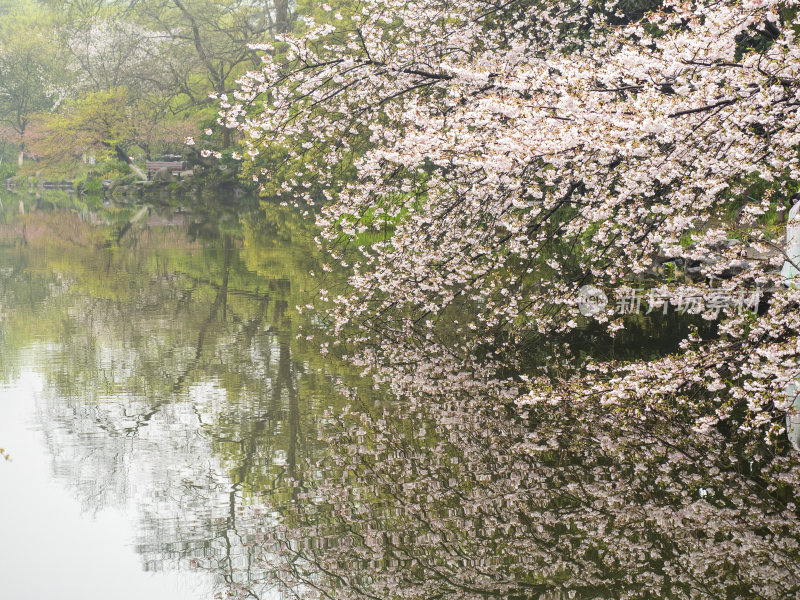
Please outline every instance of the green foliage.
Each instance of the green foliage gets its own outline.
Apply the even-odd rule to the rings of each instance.
[[[131,143],[133,135],[133,127],[128,117],[127,102],[127,91],[123,88],[116,88],[111,90],[89,93],[69,102],[57,113],[43,116],[39,125],[42,131],[42,138],[34,145],[40,154],[59,160],[63,160],[74,155],[76,151],[96,150],[111,155],[121,145],[127,145]]]
[[[104,180],[110,180],[119,183],[125,183],[131,176],[131,170],[128,164],[118,160],[109,160],[101,163],[85,174],[85,177],[76,179],[76,185],[80,186],[82,192],[89,194],[97,194],[101,192]]]
[[[51,109],[60,99],[59,83],[63,80],[64,70],[58,56],[58,50],[52,39],[52,20],[49,14],[32,3],[20,3],[8,9],[0,22],[0,122],[5,123],[21,135],[25,133],[32,114]]]
[[[0,180],[4,180],[8,178],[12,177],[16,174],[17,170],[17,165],[13,162],[7,161],[3,161],[0,165]]]
[[[89,149],[100,163],[126,153],[139,162],[157,155],[183,153],[186,137],[197,137],[201,129],[212,128],[215,132],[202,147],[229,150],[234,140],[231,132],[217,127],[217,103],[209,99],[209,92],[226,93],[235,87],[235,79],[259,65],[261,52],[250,49],[247,44],[269,40],[276,29],[276,19],[290,17],[286,0],[145,0],[134,2],[91,0],[40,0],[5,0],[0,3],[0,121],[25,137],[23,149],[30,147],[44,162],[28,173],[40,170],[50,174],[82,170],[78,158]]]

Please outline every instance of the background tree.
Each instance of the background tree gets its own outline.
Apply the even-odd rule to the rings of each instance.
[[[180,151],[175,133],[194,137],[218,117],[209,95],[231,94],[238,76],[260,65],[260,53],[248,45],[267,41],[292,19],[287,2],[276,6],[267,1],[232,0],[213,2],[206,0],[141,0],[137,2],[88,0],[57,2],[21,0],[0,5],[0,28],[4,32],[0,64],[2,79],[2,119],[22,135],[34,114],[44,115],[59,108],[62,99],[71,99],[72,115],[63,114],[66,121],[74,119],[75,106],[96,101],[95,93],[116,94],[115,90],[125,89],[128,127],[137,130],[129,137],[130,150],[149,158],[156,153]],[[37,137],[42,138],[42,127],[58,125],[58,119],[37,118]],[[227,147],[232,140],[227,130],[212,142]],[[71,146],[72,155],[81,156],[86,140],[81,137],[82,146]],[[56,131],[52,135],[68,145],[71,141]],[[60,123],[60,130],[70,130],[70,123]],[[62,160],[60,169],[69,168]],[[61,152],[61,160],[70,153]],[[172,131],[175,135],[160,135]]]
[[[43,115],[37,123],[37,129],[40,133],[40,139],[35,142],[35,148],[44,156],[61,161],[70,160],[76,152],[84,152],[95,149],[105,152],[111,152],[117,159],[127,163],[132,162],[127,149],[136,142],[136,120],[128,104],[128,94],[126,88],[116,88],[111,90],[87,93],[76,99],[67,101],[57,114]]]
[[[208,102],[208,93],[223,94],[233,92],[234,80],[246,70],[256,68],[260,61],[260,53],[250,48],[249,44],[265,42],[276,32],[275,7],[269,1],[226,0],[219,3],[206,0],[148,0],[137,5],[137,17],[151,29],[172,42],[173,55],[162,57],[168,60],[172,78],[173,93],[182,94],[192,105]],[[286,22],[285,9],[281,17]]]
[[[57,106],[64,94],[64,89],[60,87],[63,79],[58,57],[58,49],[51,39],[50,26],[52,22],[47,13],[30,4],[9,10],[0,23],[0,121],[11,127],[20,137],[19,163],[22,164],[24,151],[24,137],[33,114],[50,110]]]

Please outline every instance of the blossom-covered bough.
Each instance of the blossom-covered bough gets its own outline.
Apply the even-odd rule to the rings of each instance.
[[[495,374],[526,358],[520,349],[536,346],[555,356],[512,386],[517,391],[483,398],[572,433],[603,455],[607,439],[632,470],[659,468],[667,480],[688,464],[715,474],[709,487],[733,491],[711,509],[704,495],[685,517],[690,490],[679,485],[663,514],[649,504],[653,481],[617,502],[595,487],[586,492],[616,515],[593,539],[609,536],[621,514],[636,504],[674,528],[707,510],[732,526],[707,526],[708,547],[673,551],[694,561],[724,544],[719,556],[668,590],[679,597],[789,597],[797,592],[795,538],[784,527],[795,520],[796,460],[784,437],[785,418],[793,401],[784,390],[799,376],[800,291],[783,285],[778,271],[787,257],[774,217],[800,181],[800,61],[798,1],[667,0],[630,18],[611,3],[548,0],[493,3],[474,0],[405,2],[369,0],[343,16],[332,7],[326,24],[307,23],[305,34],[285,37],[286,56],[243,78],[234,98],[222,98],[221,124],[244,132],[252,176],[287,203],[324,204],[318,221],[334,258],[352,270],[348,289],[331,298],[335,328],[357,348],[351,354],[380,379],[414,364],[415,383],[401,392],[409,399],[448,399],[454,385],[469,386],[465,371],[434,367],[442,355],[419,352],[444,339],[462,361],[497,360]],[[580,311],[578,290],[587,283],[608,291],[635,284],[656,288],[661,296],[766,291],[759,310],[697,310],[706,320],[718,319],[715,335],[690,334],[674,352],[649,361],[612,364],[574,353],[562,342],[588,320]],[[761,551],[764,571],[726,589],[727,574]],[[611,303],[589,317],[613,335],[626,325]],[[662,275],[665,265],[697,265],[692,282]],[[677,564],[660,554],[660,585],[681,579],[663,566]],[[749,505],[765,529],[749,531],[743,512]],[[551,440],[544,434],[522,448],[532,457]],[[768,571],[770,551],[785,561]],[[645,585],[634,597],[660,595]],[[584,572],[585,565],[572,562],[571,573]]]

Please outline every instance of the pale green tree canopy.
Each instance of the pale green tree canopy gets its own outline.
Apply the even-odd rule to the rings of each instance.
[[[21,8],[12,9],[0,24],[0,120],[13,128],[18,134],[23,135],[33,113],[49,110],[58,105],[63,96],[62,81],[63,68],[59,64],[57,48],[48,32],[48,17],[46,12],[29,5]]]

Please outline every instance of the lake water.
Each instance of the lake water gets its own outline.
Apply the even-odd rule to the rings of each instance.
[[[297,338],[298,316],[294,306],[305,303],[314,256],[303,231],[291,230],[296,223],[259,223],[243,232],[235,219],[229,219],[233,233],[225,232],[226,215],[193,215],[168,209],[141,216],[131,228],[125,224],[139,208],[79,212],[54,209],[26,214],[4,226],[0,238],[0,441],[12,457],[0,467],[0,599],[209,598],[243,580],[255,589],[260,570],[249,568],[248,544],[258,535],[258,526],[242,517],[243,506],[258,513],[259,495],[281,483],[316,446],[316,421],[324,409],[342,401],[334,388],[353,373],[321,357],[314,344]],[[259,586],[259,598],[272,597],[271,585]]]
[[[339,600],[513,600],[571,598],[800,598],[800,523],[793,494],[800,472],[787,449],[756,448],[768,458],[748,455],[720,435],[698,438],[685,411],[625,415],[604,406],[541,403],[530,408],[513,405],[520,393],[504,365],[452,352],[445,330],[423,343],[375,333],[355,361],[329,336],[325,318],[313,310],[321,286],[335,294],[344,281],[336,266],[322,268],[312,219],[280,206],[239,203],[220,195],[172,207],[88,204],[81,200],[29,198],[5,197],[0,220],[0,445],[12,458],[0,463],[0,600],[215,599],[332,598]],[[674,351],[685,330],[685,320],[630,322],[629,334],[611,345],[598,331],[584,330],[579,341],[605,357],[637,357]],[[363,360],[377,347],[389,359],[373,382],[362,378]],[[532,346],[522,360],[535,367],[546,348]]]

